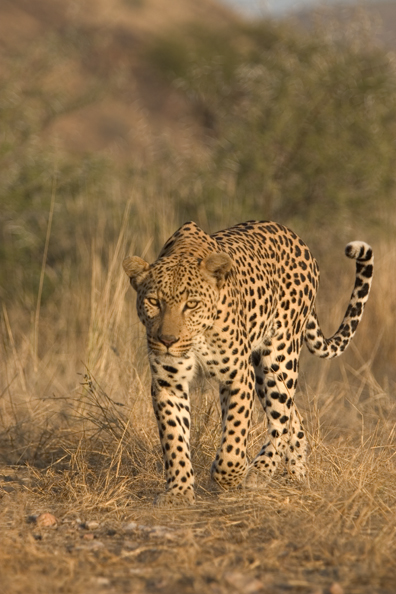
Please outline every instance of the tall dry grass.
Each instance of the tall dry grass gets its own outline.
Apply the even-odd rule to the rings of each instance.
[[[42,303],[40,282],[35,309],[30,316],[17,304],[3,305],[2,313],[0,431],[3,459],[12,462],[47,463],[56,464],[57,458],[70,459],[72,445],[88,437],[102,443],[120,443],[117,455],[133,459],[135,447],[156,452],[156,463],[149,468],[161,467],[155,428],[149,395],[149,379],[144,332],[135,312],[134,295],[119,265],[126,253],[139,253],[152,261],[159,244],[174,230],[177,214],[170,205],[165,213],[165,197],[151,196],[150,208],[157,209],[157,238],[153,236],[143,212],[147,205],[147,193],[142,197],[137,187],[127,203],[119,227],[118,236],[109,243],[104,212],[90,245],[78,233],[76,250],[81,256],[79,271],[63,268],[61,281],[50,299]],[[307,354],[303,356],[298,402],[315,404],[315,414],[309,414],[308,426],[317,443],[344,431],[352,436],[358,430],[364,441],[378,421],[383,430],[387,426],[390,409],[395,387],[394,359],[395,345],[392,321],[395,317],[394,280],[390,273],[396,247],[390,242],[379,242],[375,245],[376,263],[374,286],[363,321],[351,348],[343,357],[331,363],[315,360]],[[354,272],[346,258],[341,259],[343,246],[332,246],[327,259],[321,263],[322,285],[318,299],[319,315],[326,333],[331,334],[339,324],[352,287]],[[218,406],[214,387],[202,379],[194,398],[197,412],[195,422],[199,429],[195,448],[205,460],[206,467],[216,447],[215,440],[204,438],[205,427],[211,427],[209,416],[218,424]],[[132,238],[129,231],[131,217],[142,217],[142,225]],[[41,275],[50,272],[44,257]],[[253,429],[253,437],[257,432],[261,436],[261,425]],[[49,249],[56,238],[48,236]],[[67,443],[68,455],[61,454]],[[51,223],[49,211],[48,232]]]
[[[396,422],[394,356],[395,347],[392,326],[395,306],[393,281],[390,275],[395,247],[391,242],[377,242],[375,283],[364,318],[349,352],[334,362],[319,361],[307,353],[303,356],[297,402],[308,431],[310,448],[308,481],[303,486],[291,483],[279,476],[256,494],[239,491],[223,494],[214,492],[208,474],[220,437],[220,412],[216,386],[204,378],[198,379],[192,393],[192,456],[197,478],[198,503],[196,510],[164,511],[153,508],[152,500],[164,487],[162,457],[149,391],[150,380],[143,329],[135,313],[134,294],[121,267],[124,255],[136,252],[153,261],[157,247],[174,229],[177,216],[170,201],[157,220],[155,238],[144,216],[138,232],[130,234],[131,216],[166,203],[163,195],[142,193],[137,187],[118,222],[118,235],[110,241],[106,226],[114,224],[105,212],[89,245],[81,232],[76,233],[81,270],[63,269],[61,282],[49,299],[38,300],[30,317],[18,303],[3,305],[1,320],[0,395],[0,446],[2,468],[28,468],[30,482],[25,496],[9,495],[0,522],[10,526],[0,547],[0,570],[9,592],[41,592],[68,587],[81,594],[91,591],[90,574],[103,575],[132,584],[131,572],[143,567],[148,589],[160,579],[173,591],[188,592],[191,584],[205,592],[209,582],[217,585],[216,593],[223,594],[239,579],[241,592],[257,579],[277,593],[287,588],[312,593],[312,586],[341,582],[346,593],[391,592],[395,582],[396,528]],[[343,246],[332,246],[327,260],[320,262],[324,280],[319,296],[319,315],[328,334],[338,326],[350,292],[354,273],[347,259],[339,259]],[[103,533],[101,538],[111,555],[83,561],[71,572],[63,554],[69,523],[76,518],[93,518],[118,530],[119,540],[114,543]],[[153,548],[143,533],[133,537],[142,542],[134,557],[119,557],[122,527],[126,519],[142,525],[160,525],[172,530],[172,539]],[[48,508],[67,521],[57,534],[49,535],[41,548],[31,545],[29,527],[23,525],[27,514]],[[248,452],[253,457],[266,438],[263,412],[256,405]],[[41,589],[33,589],[30,577],[37,574]],[[151,550],[164,553],[157,561],[150,561]],[[48,252],[56,238],[49,236]],[[34,560],[26,570],[26,559]]]

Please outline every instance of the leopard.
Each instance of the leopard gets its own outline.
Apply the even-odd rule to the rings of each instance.
[[[369,295],[373,274],[373,250],[367,243],[360,241],[349,242],[345,249],[346,256],[356,261],[354,288],[340,326],[333,336],[326,338],[321,330],[315,306],[319,282],[318,264],[307,246],[297,234],[279,223],[251,220],[210,235],[192,221],[183,224],[165,243],[155,261],[150,264],[138,256],[125,257],[123,267],[136,294],[137,313],[146,330],[148,356],[152,379],[151,396],[162,449],[166,487],[156,500],[159,505],[192,505],[196,500],[190,442],[191,423],[190,388],[193,378],[202,370],[218,384],[221,409],[221,440],[211,468],[211,479],[220,491],[254,486],[269,481],[279,470],[292,479],[303,481],[307,474],[307,434],[294,399],[297,383],[301,350],[304,342],[312,354],[324,359],[331,359],[343,354],[355,334]],[[255,395],[262,406],[267,423],[266,437],[260,450],[252,460],[247,459],[247,446]]]

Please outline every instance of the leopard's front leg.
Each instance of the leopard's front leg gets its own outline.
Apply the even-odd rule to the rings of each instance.
[[[212,478],[223,488],[228,489],[233,488],[241,484],[246,474],[248,465],[246,456],[247,438],[250,427],[254,393],[254,379],[252,367],[247,363],[241,371],[232,370],[228,373],[220,387],[220,397],[222,413],[222,440],[211,469]]]
[[[152,366],[153,379],[152,384],[152,399],[155,415],[157,420],[164,461],[166,484],[166,491],[158,496],[156,503],[162,505],[176,505],[191,504],[195,503],[194,486],[194,474],[191,462],[190,449],[190,408],[187,377],[179,369],[187,366],[185,361],[169,361],[169,356],[164,360],[157,359]]]

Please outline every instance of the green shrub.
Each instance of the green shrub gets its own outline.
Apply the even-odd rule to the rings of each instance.
[[[212,31],[175,36],[164,41],[150,55],[155,64],[196,102],[210,124],[208,139],[210,150],[209,166],[195,175],[200,181],[201,197],[193,193],[187,198],[187,209],[198,212],[204,200],[209,219],[217,224],[227,209],[232,211],[232,219],[271,218],[299,226],[345,227],[380,224],[389,206],[395,182],[396,160],[395,134],[396,130],[396,78],[392,62],[388,55],[373,45],[365,28],[354,25],[328,33],[330,28],[304,32],[283,24],[265,22],[252,26],[245,25],[227,35]],[[200,207],[193,206],[199,199]]]
[[[94,192],[97,199],[103,196],[102,184],[108,169],[103,159],[90,155],[75,157],[59,149],[54,141],[45,137],[46,129],[58,116],[73,110],[90,101],[94,95],[92,86],[82,92],[72,93],[62,87],[62,78],[55,75],[62,64],[62,50],[59,39],[50,35],[21,55],[6,55],[4,61],[6,67],[1,78],[0,107],[0,297],[7,301],[16,299],[30,308],[37,294],[52,192],[56,192],[53,240],[47,262],[49,272],[45,279],[43,299],[49,294],[59,279],[61,264],[66,260],[76,261],[75,239],[76,231],[76,217],[86,214],[90,207],[90,199]],[[84,192],[86,196],[82,207],[81,196]],[[95,208],[90,218],[95,219]]]
[[[305,32],[281,23],[264,22],[255,24],[237,23],[216,30],[195,25],[164,36],[151,43],[146,55],[149,72],[168,78],[190,102],[204,127],[204,147],[186,156],[157,138],[155,155],[140,165],[136,159],[129,168],[90,154],[76,156],[59,151],[44,135],[51,121],[102,96],[105,79],[91,79],[81,92],[65,88],[57,72],[69,55],[84,60],[89,42],[79,31],[44,39],[23,55],[7,57],[1,81],[0,104],[0,296],[8,301],[17,298],[29,310],[36,301],[52,191],[56,191],[54,218],[43,290],[43,303],[59,283],[66,262],[70,274],[89,274],[88,256],[99,232],[101,246],[116,239],[126,202],[132,197],[128,229],[136,251],[156,253],[166,238],[183,221],[193,219],[210,231],[250,218],[278,220],[295,228],[312,244],[321,245],[338,234],[349,240],[353,230],[385,228],[387,220],[392,231],[396,154],[395,74],[390,58],[372,44],[365,30],[356,26],[327,32],[321,29]]]

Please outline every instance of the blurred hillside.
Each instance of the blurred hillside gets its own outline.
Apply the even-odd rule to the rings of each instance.
[[[160,0],[34,0],[0,0],[0,64],[6,79],[21,74],[30,96],[47,93],[51,104],[38,132],[46,138],[55,137],[63,148],[72,151],[106,151],[123,158],[149,149],[152,137],[171,135],[173,145],[182,149],[200,135],[200,121],[186,97],[148,65],[146,57],[147,49],[156,37],[192,21],[220,28],[237,21],[237,16],[212,0],[174,0],[167,2]]]
[[[164,78],[148,58],[148,53],[155,40],[182,29],[191,24],[220,31],[231,29],[243,47],[246,42],[240,17],[214,0],[175,0],[170,3],[159,0],[115,0],[110,3],[105,0],[37,0],[33,3],[26,0],[0,0],[0,65],[6,78],[15,74],[16,64],[24,61],[22,76],[30,88],[30,94],[48,93],[51,104],[37,131],[44,140],[56,139],[60,147],[72,152],[104,151],[119,159],[142,158],[149,157],[158,150],[158,138],[171,139],[172,147],[181,152],[196,151],[204,139],[208,114],[192,97],[180,91],[171,80]],[[396,3],[381,2],[367,9],[375,24],[378,39],[390,48],[396,45]],[[355,17],[354,9],[350,7],[333,7],[328,14],[346,23]],[[311,23],[317,13],[312,10],[299,12],[298,20],[303,26]]]

